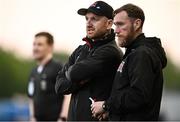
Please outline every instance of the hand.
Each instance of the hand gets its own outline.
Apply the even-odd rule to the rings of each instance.
[[[36,122],[36,118],[32,116],[31,118],[30,116],[30,122]]]
[[[99,121],[108,120],[109,113],[107,112],[104,113],[97,116],[99,117],[97,117]]]
[[[91,109],[93,117],[98,117],[98,115],[100,115],[104,113],[105,112],[103,108],[102,107],[103,103],[104,105],[104,101],[97,101],[99,102],[95,102],[91,104]],[[101,118],[100,116],[99,118]]]
[[[66,117],[59,117],[58,121],[56,122],[66,122],[67,121]]]

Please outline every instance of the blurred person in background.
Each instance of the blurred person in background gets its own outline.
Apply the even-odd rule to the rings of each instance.
[[[112,28],[113,20],[113,8],[105,2],[101,1],[97,1],[91,5],[88,9],[79,9],[78,14],[85,16],[86,22],[86,30],[87,36],[82,40],[86,43],[84,45],[80,45],[72,54],[69,58],[69,60],[58,75],[56,83],[56,92],[62,94],[72,94],[69,108],[68,119],[70,121],[88,121],[99,120],[92,116],[90,104],[96,100],[105,100],[109,97],[111,90],[114,77],[119,64],[121,61],[123,55],[121,51],[117,46],[115,40],[115,34]]]
[[[125,47],[126,49],[125,55],[123,56],[123,60],[118,69],[115,78],[110,98],[105,101],[98,101],[92,104],[92,112],[94,116],[99,116],[103,113],[109,111],[110,121],[138,121],[142,120],[145,121],[149,120],[153,121],[154,120],[158,120],[161,102],[162,93],[163,87],[163,68],[165,68],[167,62],[166,55],[159,39],[155,37],[146,37],[142,31],[145,18],[143,10],[139,7],[132,4],[128,4],[121,7],[115,11],[114,23],[115,27],[115,31],[118,41],[118,45],[121,47]]]
[[[30,119],[33,121],[57,121],[60,117],[61,110],[63,101],[63,95],[61,94],[57,95],[54,88],[56,80],[56,75],[57,77],[58,72],[62,67],[61,63],[58,62],[53,59],[53,46],[54,42],[53,37],[50,33],[46,32],[40,32],[35,35],[35,39],[33,45],[33,54],[34,58],[37,63],[37,66],[33,68],[29,78],[28,91],[28,95],[30,98]]]

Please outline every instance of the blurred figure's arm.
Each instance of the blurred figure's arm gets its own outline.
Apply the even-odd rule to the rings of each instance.
[[[60,118],[59,121],[64,122],[62,121],[67,121],[68,114],[69,106],[71,95],[66,95],[65,94],[64,99],[62,107],[62,110],[60,114]]]
[[[34,111],[33,100],[31,98],[29,101],[29,108],[30,112],[29,110],[30,115],[28,116],[30,116],[30,120],[31,122],[35,122],[36,120],[34,115]]]

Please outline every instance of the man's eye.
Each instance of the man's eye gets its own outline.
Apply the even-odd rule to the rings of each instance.
[[[115,26],[123,26],[124,24],[125,23],[117,22],[119,23],[114,23]]]
[[[93,16],[92,20],[96,21],[100,20],[98,18],[94,17]]]
[[[42,46],[43,44],[42,43],[38,43],[37,46]]]

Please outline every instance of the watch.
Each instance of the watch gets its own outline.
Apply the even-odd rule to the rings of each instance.
[[[104,104],[102,106],[103,110],[108,111],[108,107],[106,102],[104,102]]]

